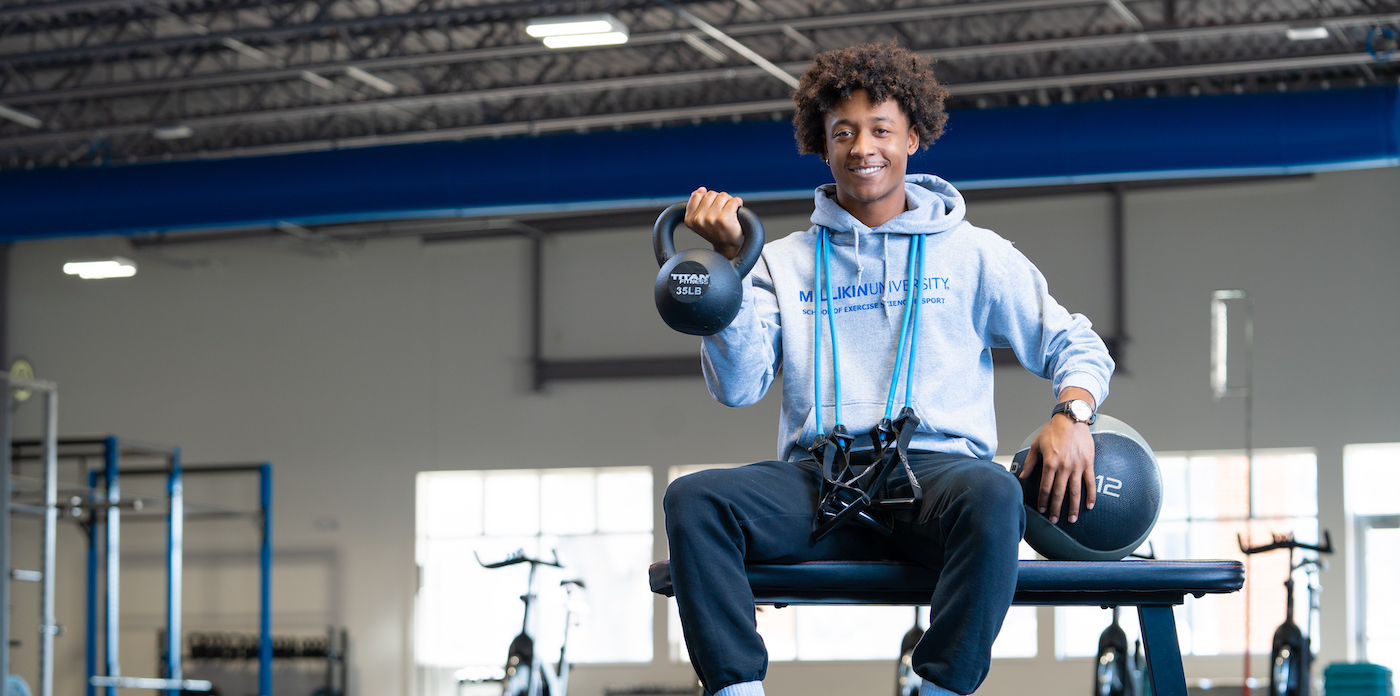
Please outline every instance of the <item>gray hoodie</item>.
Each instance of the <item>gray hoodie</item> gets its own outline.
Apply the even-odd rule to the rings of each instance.
[[[728,406],[757,403],[782,369],[784,376],[778,458],[801,460],[816,436],[813,372],[813,319],[822,317],[821,384],[822,428],[829,433],[835,418],[830,338],[824,301],[817,314],[813,299],[814,251],[821,226],[831,231],[831,303],[838,338],[844,425],[857,438],[856,449],[869,448],[868,432],[884,415],[907,292],[909,248],[914,235],[926,235],[912,406],[922,420],[909,449],[955,453],[988,460],[997,449],[991,347],[1012,348],[1026,369],[1052,381],[1055,395],[1068,386],[1085,388],[1102,405],[1115,364],[1085,316],[1069,313],[1050,296],[1044,277],[1011,243],[964,220],[965,200],[950,183],[928,174],[907,175],[906,191],[910,209],[872,231],[836,204],[834,184],[816,189],[812,228],[769,243],[744,283],[743,305],[731,326],[702,340],[702,366],[712,396]],[[894,403],[896,416],[905,399],[903,377]]]

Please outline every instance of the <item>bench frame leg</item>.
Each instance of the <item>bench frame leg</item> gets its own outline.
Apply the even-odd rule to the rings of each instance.
[[[1141,632],[1147,663],[1147,678],[1151,680],[1154,696],[1188,696],[1187,688],[1172,605],[1138,605]]]

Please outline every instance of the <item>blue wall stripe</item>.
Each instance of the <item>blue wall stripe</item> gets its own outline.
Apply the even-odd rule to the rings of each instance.
[[[0,185],[0,240],[268,225],[286,221],[299,224],[574,210],[657,205],[680,199],[696,186],[718,187],[759,199],[802,195],[831,178],[816,156],[798,157],[787,122],[748,122],[656,129],[406,145],[219,160],[2,172]],[[910,171],[930,171],[969,188],[1186,177],[1296,173],[1400,165],[1399,87],[1310,92],[1138,99],[952,112],[947,133],[931,149],[912,158]]]

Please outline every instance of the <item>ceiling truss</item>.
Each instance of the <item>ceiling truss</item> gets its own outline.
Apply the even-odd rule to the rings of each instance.
[[[816,52],[860,42],[892,40],[932,58],[956,109],[1183,94],[1333,88],[1395,83],[1400,66],[1392,59],[1400,0],[992,0],[962,3],[909,0],[579,0],[564,3],[422,0],[63,0],[0,4],[0,169],[231,156],[564,131],[640,128],[706,120],[783,119],[790,117],[790,87],[780,74],[799,76]],[[531,17],[610,12],[630,27],[631,40],[623,46],[553,51],[524,33]],[[1325,39],[1289,40],[1288,29],[1325,27]]]

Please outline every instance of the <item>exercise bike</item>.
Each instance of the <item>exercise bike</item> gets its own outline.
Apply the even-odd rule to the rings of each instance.
[[[1152,696],[1151,680],[1147,678],[1145,657],[1140,640],[1135,641],[1133,654],[1129,654],[1126,634],[1120,624],[1120,608],[1113,606],[1111,624],[1102,632],[1099,638],[1095,665],[1094,696]],[[1147,560],[1156,560],[1155,551],[1150,541],[1147,554],[1131,553],[1131,557]]]
[[[1294,564],[1294,551],[1300,549],[1325,554],[1334,553],[1329,532],[1324,530],[1324,544],[1311,545],[1298,542],[1292,534],[1272,535],[1272,542],[1266,545],[1246,548],[1242,538],[1236,537],[1243,554],[1250,555],[1280,549],[1289,549],[1289,574],[1284,584],[1286,589],[1286,618],[1273,635],[1269,667],[1269,696],[1309,696],[1311,692],[1310,668],[1314,658],[1309,638],[1294,621],[1294,572],[1304,569],[1308,579],[1308,614],[1306,620],[1311,631],[1312,618],[1320,609],[1320,586],[1314,582],[1315,573],[1326,568],[1326,564],[1316,558],[1306,559]]]
[[[535,654],[535,640],[530,631],[531,611],[538,598],[535,592],[536,573],[539,566],[563,568],[555,551],[553,561],[528,557],[520,549],[501,562],[485,563],[477,556],[478,563],[484,568],[493,569],[524,563],[530,564],[527,592],[519,597],[525,606],[521,632],[511,641],[503,677],[498,679],[476,680],[470,681],[500,681],[503,685],[502,696],[566,696],[569,672],[566,650],[569,629],[573,622],[573,591],[585,588],[584,581],[576,579],[564,580],[560,583],[569,598],[566,604],[564,633],[560,648],[559,660],[553,668]]]
[[[1119,624],[1120,608],[1115,606],[1112,610],[1112,622],[1100,635],[1095,666],[1094,696],[1152,696],[1151,683],[1146,674],[1146,662],[1140,639],[1135,641],[1133,653],[1129,653],[1126,633]]]

